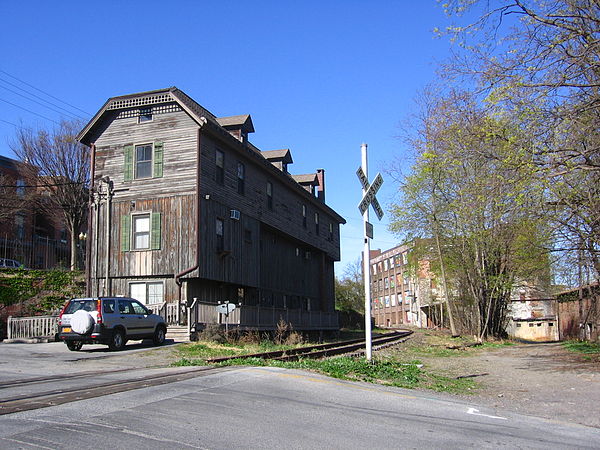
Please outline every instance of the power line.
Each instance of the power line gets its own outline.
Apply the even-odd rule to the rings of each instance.
[[[52,119],[51,119],[40,114],[30,110],[21,106],[8,101],[0,98],[0,101],[2,101],[11,105],[17,107],[26,111],[30,113],[38,116],[46,120],[48,120],[56,124],[56,125],[60,125],[60,124]]]
[[[15,127],[17,127],[19,126],[13,123],[2,119],[0,119],[1,122],[4,122]]]
[[[63,111],[73,117],[78,118],[85,119],[85,118],[76,114],[72,113],[64,108],[60,106],[46,100],[41,97],[34,94],[30,93],[23,89],[19,87],[0,78],[0,81],[7,83],[22,91],[51,105]],[[62,114],[64,114],[60,111],[35,100],[27,96],[17,92],[5,86],[0,85],[0,87],[5,89],[28,100],[38,104],[55,112]]]
[[[0,188],[37,188],[52,187],[72,185],[81,185],[85,183],[83,182],[71,181],[72,182],[56,183],[43,183],[35,185],[0,185]]]
[[[28,83],[10,74],[5,71],[0,69],[0,73],[3,73],[16,80],[36,90],[37,91],[42,93],[47,96],[81,112],[85,114],[89,117],[93,115],[89,113],[54,96]]]

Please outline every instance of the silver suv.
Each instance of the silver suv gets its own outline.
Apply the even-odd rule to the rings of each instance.
[[[152,339],[155,345],[160,345],[164,343],[167,330],[166,323],[162,317],[152,313],[136,299],[121,297],[110,298],[101,297],[97,298],[77,298],[69,300],[64,307],[59,317],[59,339],[64,341],[71,352],[80,350],[83,344],[107,344],[111,350],[121,350],[129,339],[137,340],[142,339]]]

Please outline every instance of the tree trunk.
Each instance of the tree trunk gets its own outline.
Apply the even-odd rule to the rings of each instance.
[[[77,270],[77,263],[78,259],[77,248],[77,243],[78,235],[76,235],[76,229],[70,225],[69,230],[71,239],[70,246],[71,255],[70,256],[70,270],[73,271]]]
[[[458,337],[455,326],[452,310],[448,293],[446,277],[445,268],[445,264],[443,259],[439,237],[437,230],[436,229],[435,235],[437,250],[440,261],[441,273],[443,292],[448,311],[448,315],[451,331],[452,337]]]

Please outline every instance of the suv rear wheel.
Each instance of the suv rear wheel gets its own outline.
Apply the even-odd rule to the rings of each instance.
[[[125,334],[123,330],[119,328],[114,330],[113,334],[109,343],[109,349],[114,351],[118,351],[123,349],[125,345],[126,341]]]
[[[83,342],[81,341],[66,341],[66,344],[69,350],[72,351],[78,351],[82,348]]]

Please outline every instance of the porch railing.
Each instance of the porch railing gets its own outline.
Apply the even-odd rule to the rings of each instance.
[[[7,335],[8,339],[48,338],[53,339],[58,331],[58,316],[36,316],[34,317],[8,317],[7,324]]]
[[[333,330],[338,329],[338,316],[336,312],[309,311],[297,309],[289,309],[260,306],[241,306],[234,310],[227,319],[229,325],[247,329],[270,330],[276,328],[279,321],[283,320],[297,330]],[[218,313],[213,303],[194,301],[186,314],[178,315],[178,306],[176,302],[146,305],[153,313],[161,315],[169,325],[175,325],[181,322],[187,322],[189,327],[213,323],[218,324],[224,324],[226,319],[224,315]],[[8,339],[49,338],[54,338],[58,330],[58,314],[49,316],[21,317],[8,317],[7,325]]]
[[[145,306],[153,313],[161,316],[168,325],[174,325],[178,324],[179,320],[178,314],[178,304],[173,302],[168,303],[163,301],[163,303],[151,304]]]
[[[297,330],[334,330],[339,328],[338,316],[337,312],[308,311],[304,310],[258,306],[242,306],[235,309],[226,319],[224,315],[217,312],[215,303],[194,301],[189,310],[189,326],[216,323],[224,323],[227,319],[228,324],[242,328],[266,330],[275,329],[281,319]]]

